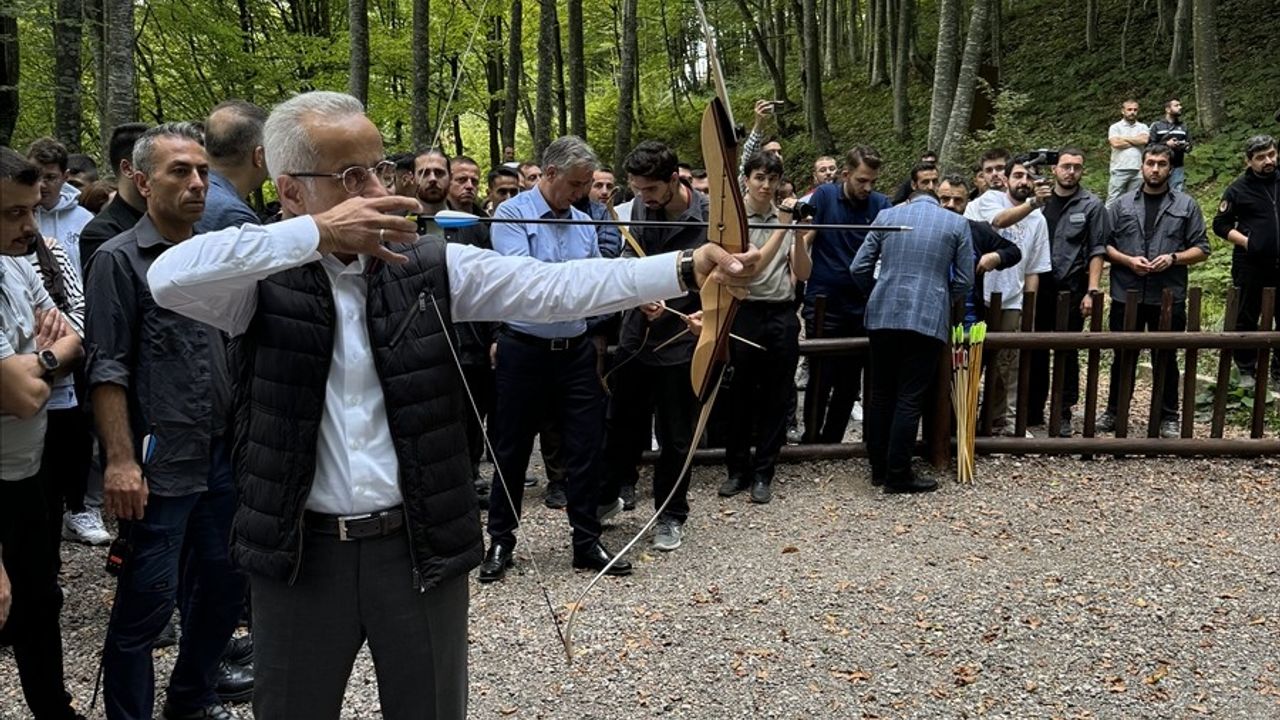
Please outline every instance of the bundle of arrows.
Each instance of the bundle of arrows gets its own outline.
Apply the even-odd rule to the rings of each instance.
[[[975,460],[974,445],[978,409],[979,387],[982,370],[982,348],[986,330],[985,322],[977,322],[967,329],[962,325],[954,326],[952,332],[952,401],[956,417],[957,482],[973,482]]]

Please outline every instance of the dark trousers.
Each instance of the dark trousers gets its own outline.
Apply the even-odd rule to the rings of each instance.
[[[900,330],[876,330],[869,333],[871,346],[870,393],[868,411],[864,418],[865,438],[874,476],[892,483],[909,480],[911,474],[910,463],[917,437],[922,408],[922,399],[936,375],[942,341],[915,332]]]
[[[408,538],[403,530],[385,537],[343,542],[335,536],[308,532],[303,539],[302,568],[294,584],[257,575],[252,576],[255,667],[254,716],[259,720],[338,720],[353,662],[367,640],[377,675],[381,717],[391,720],[464,720],[468,701],[467,640],[468,585],[466,575],[451,578],[424,593],[414,589]]]
[[[734,333],[765,347],[762,351],[735,341],[731,347],[732,377],[728,380],[727,397],[734,425],[726,440],[728,474],[735,477],[773,479],[779,450],[785,442],[789,408],[795,397],[794,376],[799,354],[799,320],[791,302],[776,303],[749,301],[740,304],[734,322]],[[754,458],[751,451],[754,440]]]
[[[1163,386],[1159,391],[1161,395],[1161,421],[1176,420],[1179,416],[1178,402],[1179,374],[1175,350],[1153,352],[1153,369],[1162,357],[1167,363]],[[1122,373],[1127,372],[1131,389],[1136,369],[1136,351],[1116,351],[1110,377],[1106,410],[1114,415],[1117,407]],[[1161,308],[1157,305],[1139,304],[1135,331],[1156,331],[1159,327]],[[1124,327],[1125,303],[1112,301],[1109,316],[1109,330],[1122,331]],[[1183,331],[1186,327],[1186,310],[1185,301],[1173,305],[1171,331]]]
[[[581,340],[565,350],[552,350],[505,334],[499,337],[495,374],[496,404],[490,430],[500,477],[504,479],[511,502],[495,486],[488,514],[488,531],[492,541],[513,547],[523,501],[524,483],[534,439],[549,415],[563,430],[561,451],[566,473],[567,508],[575,548],[586,548],[599,539],[600,530],[597,510],[600,493],[601,450],[604,430],[605,401],[597,370],[597,350],[592,342]]]
[[[1239,310],[1235,330],[1252,332],[1258,330],[1262,311],[1262,289],[1273,286],[1280,294],[1280,260],[1273,258],[1253,258],[1237,255],[1233,257],[1231,272],[1233,284],[1241,289]],[[1253,374],[1256,366],[1257,351],[1252,349],[1240,349],[1233,352],[1237,366],[1242,374]],[[1270,362],[1272,377],[1280,377],[1280,360],[1273,352]]]
[[[80,407],[48,411],[47,441],[43,450],[41,475],[47,503],[48,524],[56,566],[60,572],[61,560],[58,550],[61,542],[62,516],[64,509],[73,512],[84,512],[88,477],[92,461],[93,442],[88,414]]]
[[[214,690],[219,659],[240,618],[245,589],[245,577],[232,567],[229,555],[230,530],[236,499],[227,445],[219,439],[212,444],[207,491],[172,498],[150,494],[143,519],[126,523],[121,530],[133,547],[118,580],[116,598],[108,628],[103,660],[105,709],[109,720],[151,720],[154,708],[154,671],[151,646],[171,617],[178,598],[180,560],[186,547],[190,565],[187,576],[191,584],[189,599],[184,599],[179,652],[167,689],[167,702],[178,710],[195,710],[218,702]]]
[[[486,429],[482,423],[485,418],[491,418],[494,405],[494,378],[493,369],[487,364],[464,364],[462,367],[467,385],[475,402],[475,409],[467,407],[466,418],[466,430],[473,475],[473,481],[478,479],[478,467],[485,450],[484,434]]]
[[[3,564],[11,586],[11,606],[8,618],[0,633],[0,644],[12,646],[22,690],[31,715],[37,720],[61,720],[74,718],[63,677],[63,662],[59,615],[62,604],[62,596],[57,584],[56,543],[52,543],[48,525],[59,525],[48,513],[42,474],[22,480],[0,480],[0,542],[3,553]],[[0,715],[17,717],[25,715],[16,707],[8,707]]]
[[[853,406],[861,394],[865,358],[858,354],[840,356],[820,355],[811,357],[809,378],[804,401],[804,443],[838,443],[842,441],[849,422]],[[847,314],[842,316],[826,316],[820,331],[815,322],[805,319],[806,338],[858,337],[866,335],[863,314]]]
[[[654,510],[678,487],[664,514],[671,519],[685,522],[689,509],[687,497],[689,473],[680,474],[692,440],[698,405],[691,386],[689,365],[651,366],[635,362],[620,367],[613,377],[613,394],[610,402],[605,457],[605,482],[600,497],[602,505],[617,500],[622,485],[636,485],[641,452],[649,448],[649,427],[655,427],[660,447],[659,458],[654,470]]]
[[[1070,311],[1068,315],[1067,332],[1082,332],[1084,327],[1084,318],[1080,312],[1080,303],[1085,294],[1079,282],[1058,283],[1053,273],[1042,273],[1040,277],[1039,289],[1037,293],[1034,329],[1041,332],[1056,331],[1057,304],[1060,291],[1069,290]],[[1044,422],[1051,385],[1051,356],[1056,353],[1046,350],[1031,351],[1031,370],[1029,388],[1029,425],[1038,425]],[[1079,357],[1077,351],[1061,351],[1065,357],[1065,372],[1063,390],[1063,414],[1069,418],[1071,408],[1079,401]]]

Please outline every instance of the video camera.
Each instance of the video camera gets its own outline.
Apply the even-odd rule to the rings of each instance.
[[[1058,161],[1059,154],[1057,150],[1042,148],[1029,151],[1016,157],[1013,163],[1023,165],[1031,176],[1035,184],[1039,184],[1052,182],[1052,180],[1042,175],[1040,171],[1040,166],[1055,166]]]

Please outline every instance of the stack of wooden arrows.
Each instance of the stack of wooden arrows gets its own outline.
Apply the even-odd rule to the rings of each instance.
[[[982,348],[986,330],[985,322],[977,322],[967,329],[962,325],[954,326],[952,332],[952,402],[956,417],[957,463],[957,482],[971,483],[974,477],[975,457],[974,446],[982,363]]]

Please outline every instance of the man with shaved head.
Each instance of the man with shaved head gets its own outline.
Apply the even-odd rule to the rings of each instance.
[[[206,232],[260,221],[258,216],[246,202],[248,195],[260,188],[267,178],[265,151],[262,143],[263,127],[268,114],[262,108],[242,100],[229,100],[218,105],[212,110],[205,123],[206,148],[210,167],[204,214],[195,226],[195,233]]]

